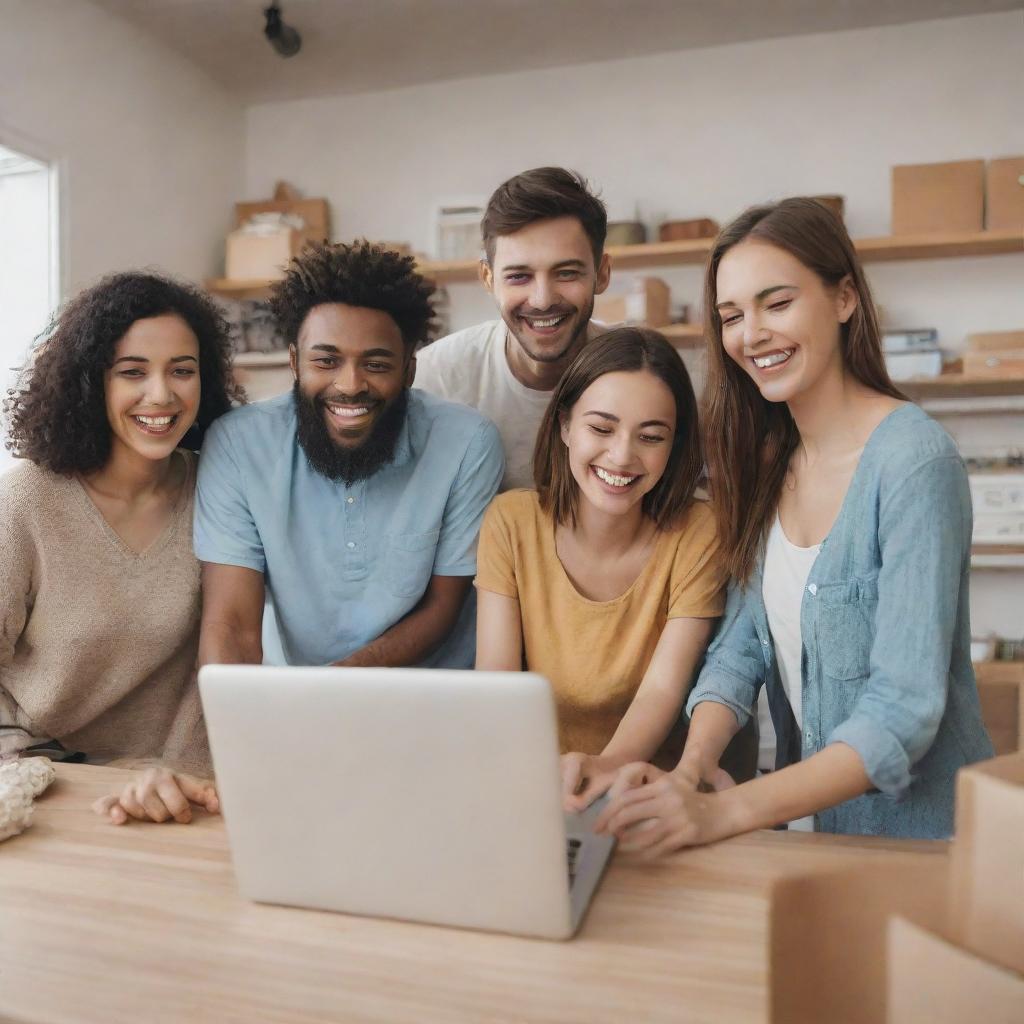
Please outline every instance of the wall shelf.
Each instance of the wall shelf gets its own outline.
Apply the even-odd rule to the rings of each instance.
[[[233,358],[233,365],[248,369],[255,368],[289,366],[289,355],[288,350],[276,350],[268,352],[246,352],[236,353]]]
[[[952,398],[978,398],[1024,396],[1024,377],[973,377],[959,373],[949,373],[930,378],[919,378],[894,383],[910,397],[918,401],[929,399]]]
[[[937,259],[1024,253],[1024,233],[1020,229],[961,233],[940,232],[922,235],[888,236],[855,240],[855,246],[864,262]],[[607,250],[614,270],[675,265],[701,265],[711,251],[713,238],[673,242],[662,242],[625,246],[610,246]],[[418,264],[418,271],[438,284],[474,281],[480,277],[479,260],[453,261],[428,261]],[[265,280],[239,281],[221,278],[207,281],[206,286],[212,293],[234,298],[260,297],[273,282]]]

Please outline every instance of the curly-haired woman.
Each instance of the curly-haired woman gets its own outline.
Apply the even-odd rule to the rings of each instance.
[[[100,762],[121,758],[157,758],[200,771],[208,758],[194,678],[200,611],[199,567],[192,551],[191,530],[196,448],[204,430],[242,396],[232,381],[226,326],[213,303],[196,289],[150,273],[114,274],[74,298],[59,312],[4,406],[11,450],[24,461],[0,480],[0,755],[41,748]]]

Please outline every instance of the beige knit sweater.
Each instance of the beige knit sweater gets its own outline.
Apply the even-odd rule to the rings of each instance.
[[[60,740],[68,749],[85,752],[90,761],[102,762],[124,757],[158,758],[183,769],[208,773],[209,758],[195,678],[200,612],[200,570],[192,549],[192,514],[195,485],[195,459],[182,451],[189,464],[187,479],[166,531],[139,555],[132,551],[104,519],[77,479],[63,478],[26,461],[0,478],[0,753],[20,749],[39,738]]]

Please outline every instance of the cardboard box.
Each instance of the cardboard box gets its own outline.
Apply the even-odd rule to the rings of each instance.
[[[772,890],[769,929],[769,994],[770,1020],[778,1024],[875,1024],[886,1019],[887,983],[887,933],[889,917],[896,912],[931,929],[944,925],[945,859],[935,856],[933,864],[888,866],[866,863],[861,867],[793,876],[777,882]]]
[[[1024,377],[1024,348],[1014,350],[992,351],[969,351],[964,354],[963,361],[964,374],[973,377],[986,377],[1001,378]]]
[[[595,298],[594,319],[610,325],[628,324],[658,328],[670,324],[670,288],[664,281],[655,277],[640,277],[634,281],[630,291],[624,294],[600,295]]]
[[[718,222],[709,218],[699,218],[697,219],[665,222],[659,226],[659,241],[665,242],[712,238],[717,235],[719,228]]]
[[[294,229],[286,229],[270,234],[254,234],[239,230],[228,233],[226,247],[226,278],[238,280],[256,280],[261,279],[278,280],[284,277],[284,268],[293,257],[298,254],[305,243],[304,234]]]
[[[1024,156],[1019,156],[989,161],[986,174],[986,228],[990,230],[1011,229],[1024,229]]]
[[[888,966],[887,1015],[884,1019],[890,1024],[962,1024],[973,1021],[986,1024],[1020,1024],[1024,1019],[1024,977],[980,958],[948,941],[946,937],[897,915],[888,922]]]
[[[945,232],[979,232],[983,228],[985,163],[981,159],[961,162],[893,166],[892,171],[892,235]]]
[[[997,755],[1018,753],[1024,750],[1024,664],[992,662],[985,662],[974,665],[983,721],[991,739]]]
[[[1024,973],[1024,753],[1000,757],[961,770],[957,777],[956,812],[956,838],[951,849],[949,880],[950,930],[954,940],[977,955],[1014,972]]]
[[[236,228],[240,227],[256,214],[267,213],[291,214],[300,217],[305,226],[298,231],[303,242],[319,243],[330,239],[330,224],[328,202],[323,198],[302,199],[288,183],[280,181],[276,184],[273,198],[268,200],[240,202],[235,204]]]
[[[1011,350],[1024,350],[1024,330],[1013,330],[1015,331],[987,332],[969,334],[967,340],[967,351],[982,352],[999,352]]]

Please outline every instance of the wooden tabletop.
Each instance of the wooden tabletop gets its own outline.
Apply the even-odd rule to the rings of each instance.
[[[761,1022],[767,1018],[767,900],[772,882],[788,873],[867,862],[934,863],[947,844],[764,831],[674,856],[655,866],[621,854],[615,855],[577,939],[558,943],[254,904],[237,896],[222,819],[199,813],[191,825],[108,824],[90,812],[90,801],[117,787],[128,774],[112,768],[58,766],[58,779],[38,803],[32,828],[0,845],[0,1020],[39,1024],[210,1022],[473,1022],[521,1021],[561,1023],[614,1021]]]

